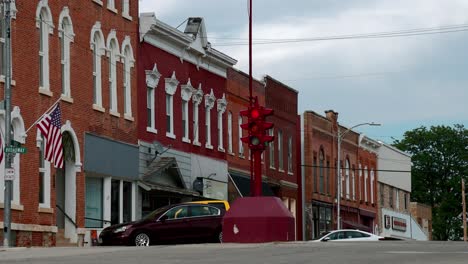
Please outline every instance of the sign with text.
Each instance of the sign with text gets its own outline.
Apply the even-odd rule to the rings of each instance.
[[[384,215],[384,225],[386,229],[390,229],[391,227],[391,217],[388,215]]]
[[[22,154],[26,153],[27,149],[24,147],[17,147],[7,146],[9,147],[5,147],[5,153],[18,153]]]
[[[393,229],[398,231],[405,232],[407,228],[407,224],[406,219],[404,219],[396,217],[392,217],[392,227]]]
[[[5,180],[9,180],[13,181],[15,178],[15,172],[13,168],[9,168],[5,169]]]

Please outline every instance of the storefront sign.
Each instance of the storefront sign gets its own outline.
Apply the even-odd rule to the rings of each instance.
[[[407,224],[405,219],[400,218],[396,217],[392,217],[392,228],[395,230],[405,232],[407,228]]]
[[[386,229],[390,229],[391,227],[391,219],[389,215],[385,215],[384,218],[384,225]]]
[[[209,198],[221,200],[227,200],[227,183],[214,180],[210,179],[203,178],[203,196]]]

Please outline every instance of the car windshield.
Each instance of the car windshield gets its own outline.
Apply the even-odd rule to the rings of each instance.
[[[146,216],[143,218],[146,220],[151,220],[153,219],[158,215],[162,213],[167,210],[170,206],[165,206],[160,208],[159,208],[154,211],[150,213]]]

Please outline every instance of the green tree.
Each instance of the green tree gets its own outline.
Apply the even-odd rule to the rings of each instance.
[[[433,209],[433,240],[451,240],[458,239],[462,236],[461,223],[457,218],[462,210],[461,203],[462,199],[461,188],[461,179],[464,178],[466,182],[468,178],[468,130],[462,125],[454,125],[453,127],[447,126],[433,126],[429,129],[422,127],[406,132],[402,140],[396,140],[393,145],[399,149],[412,154],[412,192],[411,196],[413,201],[431,205]]]

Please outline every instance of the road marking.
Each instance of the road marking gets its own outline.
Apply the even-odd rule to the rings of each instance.
[[[468,251],[448,252],[432,252],[414,251],[388,251],[383,253],[394,254],[468,254]]]

